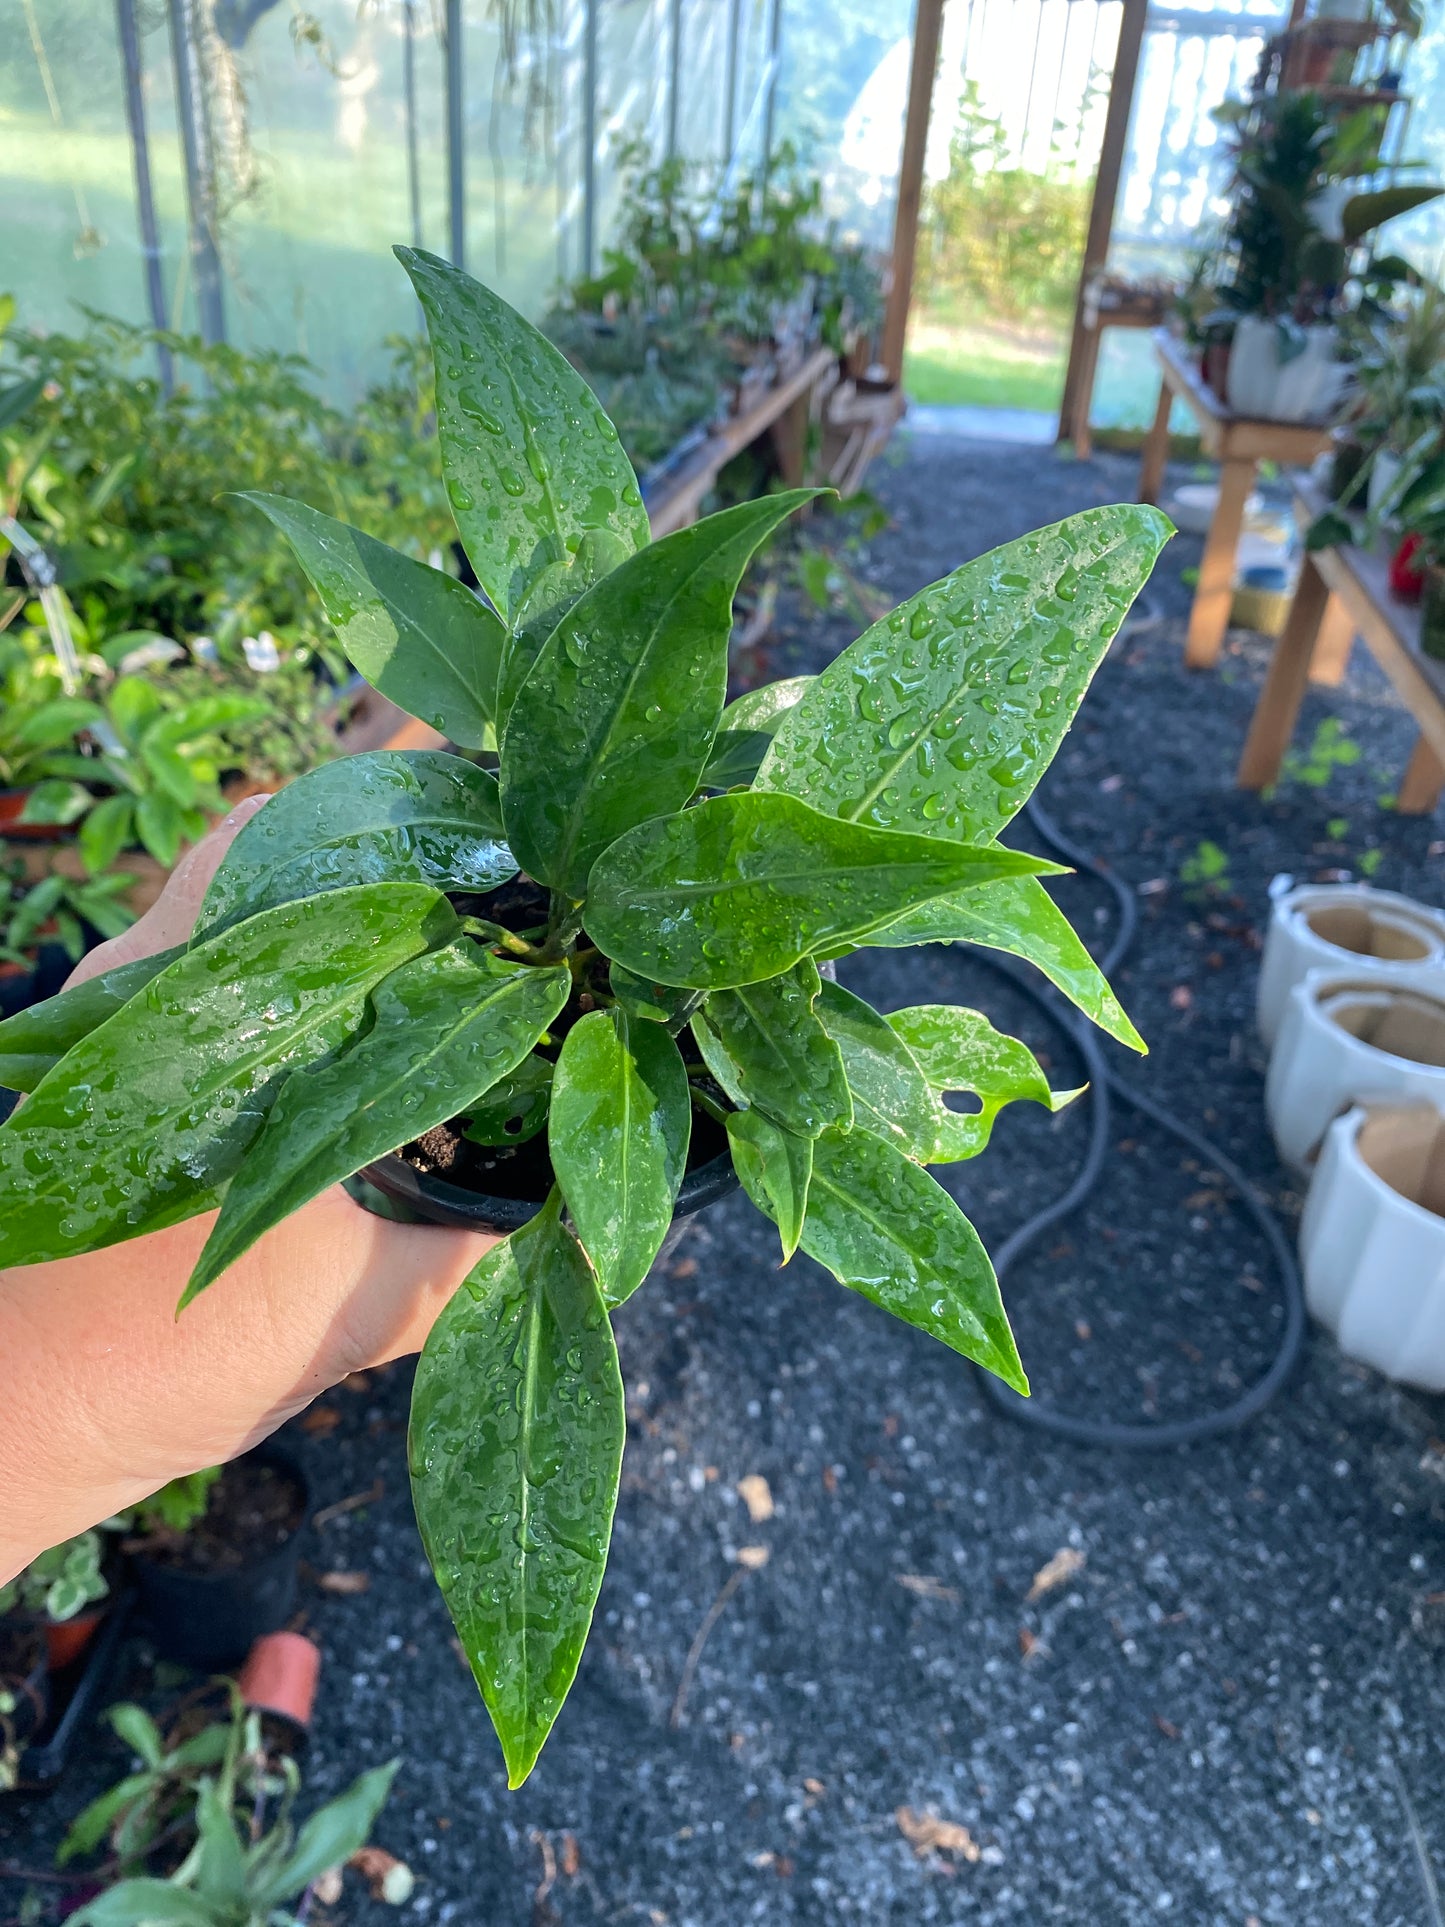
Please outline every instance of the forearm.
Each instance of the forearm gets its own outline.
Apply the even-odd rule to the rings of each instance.
[[[471,1233],[399,1225],[371,1216],[335,1188],[274,1229],[177,1318],[176,1300],[215,1219],[212,1213],[106,1251],[0,1273],[0,1359],[7,1385],[0,1407],[0,1584],[44,1549],[153,1492],[174,1477],[236,1456],[349,1372],[419,1349],[439,1310],[493,1240]]]

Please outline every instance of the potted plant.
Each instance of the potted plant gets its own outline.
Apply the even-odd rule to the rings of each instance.
[[[308,1918],[318,1887],[363,1850],[397,1771],[397,1761],[361,1774],[348,1790],[297,1826],[292,1815],[302,1786],[299,1769],[289,1756],[272,1756],[264,1746],[259,1718],[245,1709],[233,1688],[227,1717],[169,1744],[142,1708],[124,1704],[111,1711],[116,1731],[139,1755],[140,1767],[100,1797],[76,1820],[57,1855],[62,1865],[110,1840],[109,1878],[97,1894],[69,1916],[75,1927],[121,1927],[121,1923],[186,1922],[191,1927],[276,1927]]]
[[[1391,305],[1353,319],[1345,340],[1354,353],[1352,399],[1337,436],[1331,472],[1330,497],[1342,506],[1365,497],[1368,506],[1377,506],[1394,479],[1389,463],[1398,461],[1440,411],[1442,372],[1445,368],[1445,291],[1429,281],[1397,291]]]
[[[932,1005],[882,1018],[818,969],[860,945],[974,940],[1030,959],[1114,1037],[1143,1044],[1039,879],[1057,867],[998,842],[1047,765],[1171,527],[1150,507],[1093,508],[967,564],[879,621],[801,692],[724,704],[733,594],[752,551],[811,491],[747,501],[656,542],[612,427],[568,362],[498,297],[435,257],[402,249],[435,346],[441,455],[459,531],[486,598],[297,501],[250,498],[291,540],[354,663],[381,691],[473,753],[496,741],[495,768],[435,752],[356,755],[297,779],[244,826],[217,872],[187,951],[124,966],[0,1028],[0,1076],[33,1093],[0,1132],[0,1264],[22,1264],[98,1247],[223,1203],[184,1300],[209,1287],[272,1223],[359,1172],[430,1219],[509,1229],[436,1324],[416,1377],[409,1454],[421,1534],[500,1737],[513,1785],[526,1779],[574,1676],[603,1574],[626,1422],[610,1316],[646,1276],[672,1219],[738,1179],[778,1228],[785,1258],[801,1247],[850,1287],[1023,1389],[1027,1384],[978,1234],[925,1165],[975,1155],[1007,1101],[1059,1102],[1030,1053],[974,1012]],[[944,1094],[968,1090],[983,1108],[960,1117]]]
[[[80,959],[91,941],[118,935],[135,919],[122,899],[133,880],[117,873],[76,880],[54,871],[34,880],[27,878],[27,866],[18,854],[11,856],[0,843],[0,1012],[7,1016],[57,992],[70,968]]]
[[[1233,203],[1215,288],[1220,307],[1212,320],[1231,329],[1226,398],[1235,414],[1286,421],[1325,420],[1340,399],[1347,379],[1335,323],[1364,239],[1384,223],[1435,198],[1442,190],[1433,184],[1396,185],[1362,193],[1355,184],[1381,171],[1378,121],[1367,111],[1342,117],[1314,92],[1282,92],[1243,103],[1228,103],[1217,115],[1235,130]]]
[[[31,630],[18,635],[0,633],[0,835],[17,840],[53,840],[64,833],[64,818],[54,801],[48,818],[36,812],[37,792],[42,806],[46,801],[53,772],[53,759],[70,748],[76,723],[73,701],[62,693],[56,661],[41,646],[39,636]]]
[[[281,1628],[294,1609],[301,1534],[308,1512],[308,1489],[298,1461],[271,1442],[226,1465],[175,1480],[121,1519],[139,1599],[160,1656],[207,1670],[239,1664],[260,1637]]]
[[[104,1616],[110,1587],[104,1568],[106,1553],[100,1529],[91,1529],[38,1555],[25,1569],[0,1588],[0,1621],[40,1628],[44,1638],[48,1670],[60,1672],[81,1656]]]

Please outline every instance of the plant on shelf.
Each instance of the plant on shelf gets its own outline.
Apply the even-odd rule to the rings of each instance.
[[[1374,476],[1381,474],[1379,452],[1398,460],[1440,416],[1445,398],[1445,289],[1430,281],[1414,277],[1415,284],[1400,290],[1392,307],[1358,318],[1346,334],[1346,343],[1354,352],[1354,392],[1339,435],[1332,467],[1331,495],[1339,504],[1358,502]]]
[[[0,1027],[0,1080],[32,1094],[0,1132],[0,1265],[96,1249],[221,1205],[182,1302],[210,1287],[269,1227],[339,1180],[400,1169],[425,1208],[522,1226],[487,1255],[435,1326],[416,1376],[409,1451],[422,1538],[500,1738],[512,1785],[526,1778],[570,1688],[602,1581],[626,1422],[611,1315],[643,1281],[677,1210],[736,1176],[778,1230],[784,1258],[801,1248],[849,1287],[1023,1390],[1027,1385],[987,1256],[972,1225],[925,1167],[977,1154],[1006,1102],[1061,1103],[1028,1051],[972,1011],[935,1004],[882,1016],[819,970],[859,946],[974,941],[1030,959],[1113,1037],[1143,1045],[1040,878],[1057,867],[999,842],[1051,759],[1171,526],[1150,507],[1093,508],[966,564],[873,625],[820,676],[725,701],[733,595],[751,554],[811,491],[749,501],[655,542],[614,430],[566,359],[491,292],[433,256],[402,248],[435,347],[441,455],[458,529],[487,599],[296,500],[249,498],[289,538],[353,660],[382,692],[471,752],[496,737],[496,768],[431,751],[352,756],[296,780],[243,827],[214,878],[188,947],[125,966]],[[946,1099],[972,1091],[982,1108],[961,1116]]]
[[[76,880],[53,870],[39,878],[28,877],[22,856],[0,842],[0,964],[12,970],[33,971],[41,944],[54,943],[75,964],[87,948],[87,925],[103,939],[120,935],[135,919],[123,899],[134,879],[115,872]]]
[[[59,1624],[75,1618],[89,1605],[105,1597],[110,1591],[102,1568],[104,1548],[100,1532],[92,1528],[40,1554],[12,1580],[0,1586],[0,1615],[17,1613]]]
[[[292,1927],[309,1917],[317,1893],[365,1845],[393,1781],[398,1761],[361,1774],[348,1790],[297,1825],[293,1815],[303,1782],[295,1760],[266,1752],[259,1715],[246,1710],[232,1686],[227,1716],[169,1744],[153,1720],[138,1705],[119,1704],[109,1716],[118,1735],[139,1757],[141,1765],[85,1809],[70,1829],[57,1855],[61,1865],[110,1841],[116,1880],[69,1917],[76,1927],[127,1927],[127,1923],[185,1923],[187,1927]],[[170,1872],[146,1871],[164,1851],[173,1864]]]

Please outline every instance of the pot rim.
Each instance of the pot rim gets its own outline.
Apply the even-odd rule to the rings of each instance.
[[[139,1548],[126,1554],[135,1566],[182,1579],[196,1587],[222,1587],[234,1583],[239,1575],[261,1571],[273,1562],[289,1558],[297,1540],[309,1524],[311,1509],[310,1485],[299,1457],[279,1441],[268,1438],[224,1463],[231,1464],[247,1460],[271,1465],[287,1473],[294,1481],[300,1493],[301,1509],[296,1524],[278,1545],[257,1557],[223,1571],[208,1572],[170,1565],[149,1556]]]

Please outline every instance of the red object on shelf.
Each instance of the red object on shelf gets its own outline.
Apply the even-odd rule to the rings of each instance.
[[[304,1635],[284,1630],[261,1636],[253,1645],[238,1675],[238,1686],[246,1706],[280,1716],[304,1733],[309,1727],[321,1662],[320,1648]]]
[[[102,1604],[63,1621],[46,1622],[45,1629],[47,1663],[52,1672],[62,1671],[77,1660],[87,1648],[110,1608]]]
[[[1423,593],[1425,579],[1424,566],[1415,561],[1422,541],[1420,535],[1412,532],[1402,539],[1389,565],[1388,577],[1390,592],[1400,600],[1409,603],[1418,603]]]

